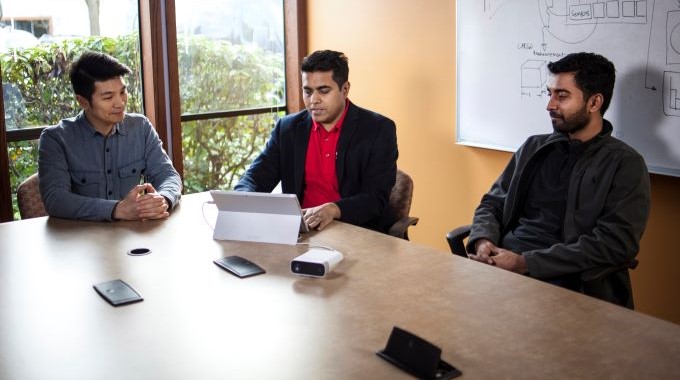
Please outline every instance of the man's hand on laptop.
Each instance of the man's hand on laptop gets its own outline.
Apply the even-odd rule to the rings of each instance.
[[[315,207],[302,210],[304,214],[303,217],[310,229],[314,229],[321,230],[327,226],[334,219],[340,219],[341,215],[341,212],[338,206],[334,203],[331,202]]]

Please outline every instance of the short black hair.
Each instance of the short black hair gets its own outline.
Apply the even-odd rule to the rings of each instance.
[[[321,51],[316,51],[303,59],[301,67],[301,72],[333,71],[332,78],[337,83],[340,89],[348,81],[349,71],[348,60],[346,56],[341,52],[329,50],[319,50]]]
[[[105,81],[114,78],[132,73],[130,68],[113,57],[104,53],[91,51],[85,51],[77,60],[72,63],[70,71],[70,79],[73,89],[76,94],[84,97],[90,101],[97,81]]]
[[[574,77],[577,87],[583,92],[586,99],[590,98],[594,94],[602,94],[603,98],[603,103],[601,109],[601,113],[603,116],[610,104],[615,83],[615,68],[613,63],[603,56],[595,53],[580,52],[569,54],[555,62],[550,62],[547,67],[552,74],[567,73],[574,72]]]

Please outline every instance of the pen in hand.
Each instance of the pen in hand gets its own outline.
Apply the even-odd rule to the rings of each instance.
[[[147,178],[145,174],[142,174],[140,177],[140,185],[143,185],[147,183]],[[146,186],[145,185],[143,192],[144,195],[148,193]]]

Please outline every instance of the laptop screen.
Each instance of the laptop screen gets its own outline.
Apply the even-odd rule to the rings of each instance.
[[[235,191],[212,190],[210,193],[216,205],[220,211],[255,213],[269,214],[292,215],[301,216],[300,232],[305,232],[309,231],[308,227],[302,217],[302,212],[297,197],[293,194],[266,193]]]

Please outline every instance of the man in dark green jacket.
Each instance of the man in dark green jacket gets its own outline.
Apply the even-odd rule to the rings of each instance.
[[[604,278],[596,287],[584,289],[579,275],[588,269],[626,264],[636,256],[649,213],[650,203],[649,176],[643,158],[631,147],[611,136],[613,126],[602,117],[609,105],[613,92],[615,77],[614,65],[604,57],[590,53],[574,53],[548,65],[551,74],[548,84],[549,101],[547,107],[555,131],[551,134],[532,136],[519,149],[476,209],[467,249],[472,259],[549,282],[631,308],[633,303],[628,270],[618,271]]]

